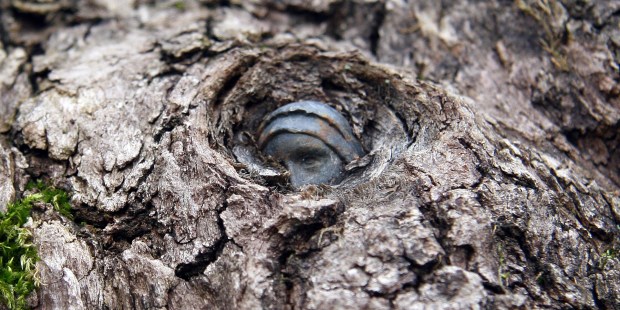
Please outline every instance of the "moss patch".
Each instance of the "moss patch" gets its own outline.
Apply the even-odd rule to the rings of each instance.
[[[28,189],[35,192],[20,200],[8,205],[6,213],[0,213],[0,299],[9,309],[23,309],[27,307],[26,298],[39,284],[35,263],[39,260],[36,249],[32,242],[32,235],[29,229],[23,227],[30,216],[33,203],[51,203],[55,210],[65,217],[72,218],[71,209],[67,193],[56,188],[45,186],[41,181],[27,185]]]
[[[563,12],[561,2],[554,0],[516,0],[517,7],[523,12],[535,19],[537,23],[541,26],[544,31],[544,36],[540,41],[542,48],[551,55],[551,61],[559,70],[567,72],[570,68],[567,56],[563,50],[564,43],[571,38],[570,33],[566,27],[561,21]]]

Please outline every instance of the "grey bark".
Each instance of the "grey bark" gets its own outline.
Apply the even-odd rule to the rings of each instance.
[[[620,308],[619,234],[620,206],[619,90],[620,5],[613,1],[452,1],[246,1],[120,2],[103,0],[34,2],[2,0],[1,4],[0,95],[0,207],[20,196],[28,179],[43,179],[70,192],[76,220],[70,221],[44,205],[37,209],[30,224],[42,260],[38,264],[43,285],[31,297],[32,306],[39,309],[235,309],[240,308],[299,309],[354,308],[391,309]],[[255,131],[261,116],[285,103],[308,99],[325,101],[342,110],[370,155],[350,165],[348,176],[340,186],[311,186],[298,192],[252,172],[238,162],[231,150],[242,133]]]

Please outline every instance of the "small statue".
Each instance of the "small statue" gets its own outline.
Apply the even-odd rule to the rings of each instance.
[[[284,164],[290,173],[290,182],[295,187],[310,184],[332,183],[337,182],[345,164],[364,156],[364,151],[360,143],[353,134],[351,127],[347,121],[338,111],[323,103],[314,101],[302,101],[288,104],[277,109],[265,117],[258,131],[258,145],[261,150]]]

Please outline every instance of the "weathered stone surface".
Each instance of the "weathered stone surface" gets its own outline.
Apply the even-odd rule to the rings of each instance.
[[[256,1],[211,1],[153,4],[138,1],[124,8],[107,1],[83,1],[71,10],[29,13],[47,16],[38,28],[30,28],[15,10],[2,10],[3,46],[0,50],[1,138],[11,142],[0,144],[0,206],[20,193],[27,178],[43,178],[72,192],[75,224],[44,205],[36,210],[31,226],[40,254],[41,285],[33,302],[38,308],[112,309],[293,308],[578,308],[617,307],[620,194],[618,186],[618,95],[616,15],[605,12],[619,9],[610,1],[593,2],[580,10],[580,3],[549,1],[555,7],[546,27],[530,8],[534,2],[462,1],[443,3],[432,1]],[[347,178],[338,186],[313,186],[294,191],[279,182],[249,173],[231,152],[240,135],[252,136],[263,116],[277,107],[299,100],[318,100],[336,107],[347,119],[369,155],[347,166]],[[572,33],[571,40],[549,41],[565,31]],[[538,46],[541,38],[554,46]]]

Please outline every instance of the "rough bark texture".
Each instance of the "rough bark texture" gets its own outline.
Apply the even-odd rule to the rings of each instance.
[[[29,179],[41,179],[70,191],[76,219],[71,222],[49,208],[36,209],[31,226],[39,250],[41,286],[31,298],[32,307],[43,309],[206,309],[447,308],[620,308],[620,240],[620,75],[620,4],[616,1],[434,1],[255,0],[251,1],[32,1],[0,0],[0,208],[21,194]],[[255,131],[262,116],[281,105],[304,98],[328,102],[346,115],[370,155],[348,166],[348,178],[339,186],[314,186],[298,191],[253,173],[238,162],[232,151],[242,134]]]

